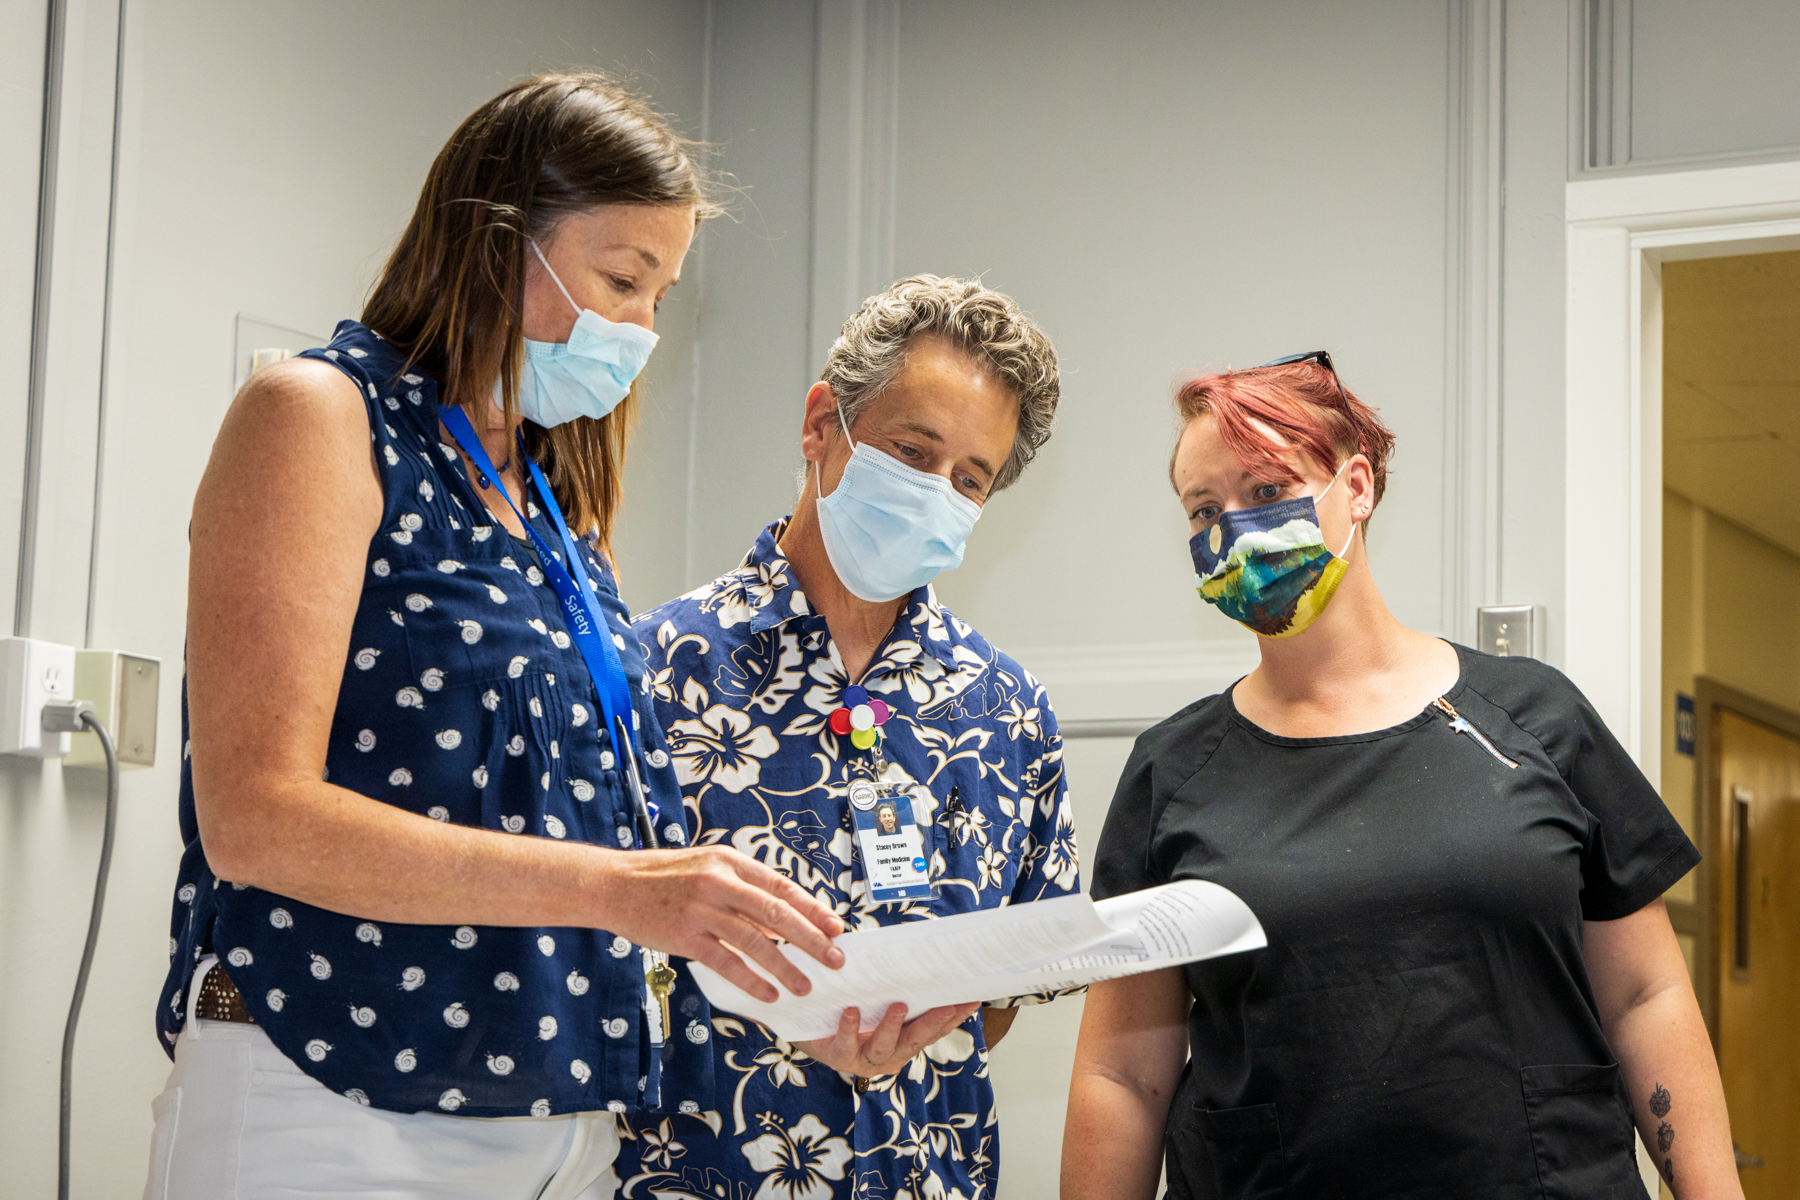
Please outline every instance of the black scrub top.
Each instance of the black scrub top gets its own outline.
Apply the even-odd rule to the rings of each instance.
[[[1243,897],[1264,924],[1268,948],[1184,968],[1194,998],[1188,1060],[1165,1129],[1169,1197],[1642,1198],[1628,1100],[1598,1016],[1582,955],[1583,921],[1620,919],[1656,899],[1700,857],[1651,786],[1578,690],[1551,666],[1458,648],[1462,674],[1445,699],[1492,750],[1434,706],[1395,728],[1337,738],[1284,738],[1258,728],[1236,712],[1229,690],[1188,707],[1138,738],[1099,843],[1093,893],[1098,899],[1184,878],[1212,880]]]

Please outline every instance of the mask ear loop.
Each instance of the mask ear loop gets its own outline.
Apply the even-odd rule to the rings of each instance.
[[[1347,560],[1347,553],[1353,541],[1357,528],[1362,522],[1352,522],[1349,534],[1343,548],[1335,557]],[[1332,480],[1322,492],[1314,500],[1315,505],[1330,491],[1349,464],[1349,460],[1346,460],[1334,475]]]
[[[833,411],[839,416],[840,424],[847,442],[849,441],[853,454],[856,446],[842,412],[841,406],[836,406]],[[820,462],[815,462],[815,480],[819,499],[825,498],[822,489],[822,466]]]
[[[545,270],[579,317],[584,310],[578,305],[549,264],[535,239],[529,239],[529,243]]]

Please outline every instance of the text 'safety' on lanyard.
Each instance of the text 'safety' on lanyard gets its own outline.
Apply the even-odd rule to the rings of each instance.
[[[659,848],[651,802],[645,794],[637,764],[630,689],[619,655],[600,610],[579,552],[552,491],[536,463],[520,448],[520,455],[559,534],[565,557],[560,563],[550,546],[510,497],[464,410],[446,405],[439,416],[457,442],[484,475],[484,482],[492,482],[519,518],[537,552],[546,575],[558,597],[571,634],[594,680],[611,738],[622,759],[633,795],[638,837],[643,848]]]

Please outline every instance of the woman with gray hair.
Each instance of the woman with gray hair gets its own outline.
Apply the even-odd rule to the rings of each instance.
[[[1015,481],[1048,436],[1060,389],[1050,340],[1005,296],[970,280],[915,276],[868,300],[845,325],[807,399],[800,444],[810,470],[793,514],[768,525],[737,570],[634,621],[649,658],[654,700],[699,845],[733,845],[777,870],[856,929],[890,925],[1069,894],[1079,890],[1073,829],[1061,773],[1061,741],[1044,691],[1022,668],[940,605],[930,580],[960,563],[968,532],[994,494]],[[731,1193],[769,1197],[992,1195],[999,1175],[996,1118],[986,1052],[1009,1025],[1017,999],[997,998],[987,1006],[843,1014],[835,1037],[792,1044],[755,1022],[719,1013],[711,1022],[717,1109],[697,1114],[635,1119],[618,1164],[627,1194],[710,1196],[725,1179],[743,1183]]]

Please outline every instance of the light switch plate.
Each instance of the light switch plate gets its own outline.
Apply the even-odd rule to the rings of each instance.
[[[73,700],[76,659],[75,648],[33,639],[15,637],[0,639],[0,753],[44,758],[67,755],[72,741],[68,733],[47,733],[42,727],[42,712],[48,702]]]
[[[1486,653],[1499,656],[1517,656],[1543,660],[1545,645],[1545,609],[1543,605],[1484,606],[1478,609],[1478,638],[1476,648]]]

